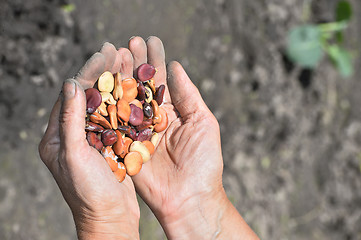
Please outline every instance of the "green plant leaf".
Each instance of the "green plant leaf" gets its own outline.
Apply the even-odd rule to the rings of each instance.
[[[68,4],[61,6],[61,7],[63,11],[69,13],[73,12],[76,8],[75,4],[74,4],[70,3],[72,4]]]
[[[303,67],[311,68],[315,68],[320,61],[323,55],[323,52],[321,44],[321,32],[319,28],[314,25],[303,25],[291,29],[288,35],[287,46],[287,54],[290,59],[294,62],[298,64]]]
[[[336,21],[349,21],[353,15],[352,6],[348,1],[344,0],[340,1],[339,1],[336,8]]]
[[[351,54],[346,50],[337,45],[330,45],[327,49],[327,51],[329,55],[342,77],[349,77],[353,74],[353,70],[352,59]]]

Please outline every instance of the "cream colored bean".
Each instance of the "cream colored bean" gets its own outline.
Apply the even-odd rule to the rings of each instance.
[[[99,77],[98,82],[98,87],[99,91],[104,92],[109,92],[113,91],[114,87],[114,78],[112,73],[108,71],[106,71]]]
[[[102,97],[102,102],[103,102],[110,104],[114,104],[114,106],[117,102],[114,99],[112,94],[109,92],[100,92],[100,93]]]
[[[146,91],[146,97],[145,101],[148,103],[150,103],[153,99],[153,95],[152,91],[150,87],[147,86],[145,87]]]
[[[151,155],[150,154],[149,150],[147,148],[142,142],[138,141],[134,141],[130,146],[129,151],[132,152],[139,152],[141,154],[143,161],[143,163],[145,163],[150,160]]]
[[[115,100],[121,99],[123,96],[123,89],[122,84],[121,75],[119,72],[115,74],[114,83],[114,85],[113,96]]]
[[[158,145],[157,144],[159,139],[159,134],[155,132],[152,134],[151,141],[154,146]]]

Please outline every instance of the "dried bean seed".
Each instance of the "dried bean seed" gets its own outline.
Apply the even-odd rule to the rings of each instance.
[[[106,146],[110,146],[114,144],[117,140],[117,136],[115,131],[111,129],[106,129],[108,130],[103,131],[101,137],[101,139],[104,145]]]
[[[108,113],[106,104],[105,104],[103,101],[97,109],[99,113],[103,116],[108,116]]]
[[[154,130],[157,132],[160,132],[166,129],[168,125],[168,119],[167,112],[161,107],[159,107],[159,112],[161,117],[159,118],[161,118],[161,122],[157,124],[154,126]]]
[[[151,141],[154,146],[156,146],[158,142],[159,138],[159,134],[156,132],[154,132],[151,138]]]
[[[141,124],[143,121],[144,116],[143,111],[143,110],[133,104],[130,104],[131,111],[129,119],[129,123],[133,125],[133,126],[137,126]]]
[[[153,99],[153,94],[151,89],[149,88],[151,87],[146,86],[145,89],[145,96],[146,94],[145,102],[150,103]]]
[[[146,102],[143,104],[143,108],[144,116],[147,118],[152,118],[153,116],[153,110],[150,104]]]
[[[99,151],[103,148],[103,144],[99,139],[97,135],[93,132],[88,132],[86,136],[87,142],[88,140],[89,145],[93,147]]]
[[[150,160],[150,153],[146,146],[141,142],[139,141],[134,141],[130,146],[129,151],[132,152],[138,152],[142,155],[143,163],[144,163]]]
[[[113,129],[117,129],[118,128],[118,124],[117,115],[116,106],[114,105],[109,105],[107,108],[107,109],[109,116],[111,125]]]
[[[107,128],[112,128],[110,124],[106,119],[106,118],[100,115],[99,113],[95,112],[91,114],[89,118],[91,122],[98,124],[99,124],[104,127]]]
[[[114,173],[115,176],[119,183],[120,182],[121,184],[122,180],[123,182],[126,176],[126,170],[125,165],[121,162],[118,163],[118,168]]]
[[[153,152],[154,154],[155,148],[155,147],[151,141],[143,141],[142,143],[146,146],[152,156]]]
[[[142,82],[138,82],[138,88],[137,86],[138,93],[137,98],[140,100],[144,100],[146,96],[145,93],[145,87],[143,83]]]
[[[103,148],[101,152],[102,155],[110,167],[113,172],[117,170],[118,169],[118,165],[117,158],[111,146],[107,146]]]
[[[152,130],[148,128],[147,128],[145,129],[144,129],[140,131],[139,132],[137,137],[137,141],[142,141],[140,142],[146,141],[151,139],[152,135]]]
[[[99,91],[103,92],[107,92],[109,93],[113,90],[114,86],[114,78],[112,73],[108,71],[106,71],[99,77],[98,82],[98,87]]]
[[[91,114],[91,113],[95,112],[95,111],[100,105],[102,101],[102,99],[101,95],[97,89],[93,88],[90,88],[85,90],[86,100],[86,109],[87,113]]]
[[[159,86],[155,94],[155,97],[154,98],[158,104],[159,105],[161,105],[163,102],[163,98],[165,90],[165,84],[164,86],[163,84]]]
[[[116,105],[117,107],[117,113],[118,117],[122,119],[123,121],[128,122],[131,113],[131,109],[127,101],[123,99],[119,99]]]
[[[115,100],[121,99],[123,96],[123,91],[121,75],[119,72],[114,75],[114,85],[113,96]]]
[[[141,154],[138,152],[131,152],[127,154],[124,159],[124,164],[128,175],[131,176],[138,174],[142,167],[143,161]]]
[[[141,65],[140,65],[137,70],[137,78],[141,81],[146,81],[150,79],[155,75],[156,71],[155,67],[149,64],[145,63]]]
[[[127,78],[129,79],[125,79],[122,81],[123,95],[123,99],[128,102],[130,102],[136,98],[138,93],[137,85],[137,81],[133,78]]]
[[[101,126],[92,122],[87,121],[86,124],[85,129],[86,131],[95,132],[100,132],[104,131],[104,128]]]

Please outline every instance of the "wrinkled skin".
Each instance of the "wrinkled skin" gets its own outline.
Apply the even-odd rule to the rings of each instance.
[[[86,142],[85,123],[86,101],[84,90],[93,86],[97,79],[103,72],[108,70],[114,72],[121,71],[124,78],[132,74],[132,68],[124,68],[122,54],[109,43],[105,43],[101,51],[95,54],[85,65],[75,79],[64,81],[62,92],[51,113],[47,130],[39,146],[39,151],[41,158],[51,172],[72,212],[77,229],[78,237],[82,239],[93,239],[97,237],[107,239],[111,236],[121,239],[139,239],[138,227],[139,221],[139,208],[132,180],[128,175],[123,183],[119,184],[106,162],[99,152]]]
[[[120,70],[123,79],[132,77],[133,72],[143,63],[153,64],[158,71],[154,77],[157,86],[165,84],[163,107],[168,115],[168,128],[160,134],[160,139],[152,159],[144,164],[140,172],[132,178],[138,193],[150,207],[159,220],[169,239],[243,239],[258,239],[247,225],[228,199],[222,185],[223,162],[221,152],[220,134],[218,123],[203,101],[197,89],[190,80],[179,63],[173,62],[166,67],[163,43],[157,37],[149,37],[146,42],[141,37],[134,37],[129,42],[129,49],[122,48],[116,51],[113,45],[107,44],[86,65],[74,81],[66,81],[63,87],[63,97],[58,100],[51,115],[48,128],[39,146],[39,151],[42,159],[52,173],[73,213],[79,239],[138,239],[139,210],[132,182],[128,175],[122,184],[118,183],[104,160],[98,152],[87,144],[85,136],[85,98],[83,89],[92,87],[96,80],[104,71],[109,70],[113,73]],[[72,89],[74,83],[77,87],[74,95]]]
[[[161,135],[159,143],[153,156],[143,167],[140,173],[133,177],[136,188],[140,195],[150,206],[160,221],[177,212],[178,208],[198,203],[198,197],[204,196],[217,197],[224,194],[222,183],[222,176],[223,164],[220,145],[220,135],[218,122],[203,101],[197,89],[188,77],[179,63],[171,61],[166,70],[164,49],[161,41],[155,37],[151,37],[145,43],[141,38],[137,37],[130,41],[129,47],[134,59],[134,69],[146,62],[155,66],[157,71],[154,77],[156,86],[165,85],[164,102],[162,106],[167,112],[169,120],[169,126]]]
[[[135,37],[129,41],[129,49],[133,55],[134,63],[133,68],[137,69],[140,64],[147,63],[153,65],[158,70],[154,77],[156,86],[165,85],[164,101],[161,107],[166,110],[169,122],[168,127],[164,132],[160,133],[160,140],[150,161],[144,164],[140,173],[133,177],[137,192],[150,207],[160,222],[166,234],[169,239],[258,239],[228,199],[225,193],[222,183],[223,161],[222,157],[219,124],[204,102],[198,90],[189,78],[180,64],[174,61],[165,66],[165,55],[162,42],[156,37],[149,37],[146,42],[141,37]]]

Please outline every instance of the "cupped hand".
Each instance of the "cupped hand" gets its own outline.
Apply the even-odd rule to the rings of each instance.
[[[138,228],[139,224],[139,208],[132,180],[128,176],[121,184],[117,181],[109,166],[99,152],[88,144],[86,140],[85,125],[86,100],[84,90],[93,86],[97,79],[104,71],[121,72],[124,79],[132,75],[132,69],[124,65],[131,57],[130,53],[124,56],[109,43],[105,43],[101,51],[93,55],[74,79],[70,79],[64,82],[62,92],[52,110],[47,130],[40,143],[39,150],[41,158],[51,172],[72,212],[77,229],[79,239],[135,239],[139,238]]]
[[[155,152],[150,161],[144,164],[139,174],[133,177],[137,191],[150,207],[162,224],[169,238],[174,235],[168,227],[172,222],[176,222],[189,217],[197,211],[198,206],[212,199],[220,204],[225,201],[225,195],[222,184],[223,163],[222,159],[219,126],[217,121],[205,104],[198,90],[189,78],[179,63],[171,62],[166,68],[164,48],[161,41],[156,37],[151,37],[145,42],[141,37],[135,37],[129,41],[129,47],[134,59],[134,69],[146,62],[155,66],[158,72],[154,75],[156,86],[163,84],[166,86],[164,101],[161,107],[165,109],[168,115],[169,124],[167,129],[160,136],[160,140]],[[203,221],[202,218],[196,221]]]

